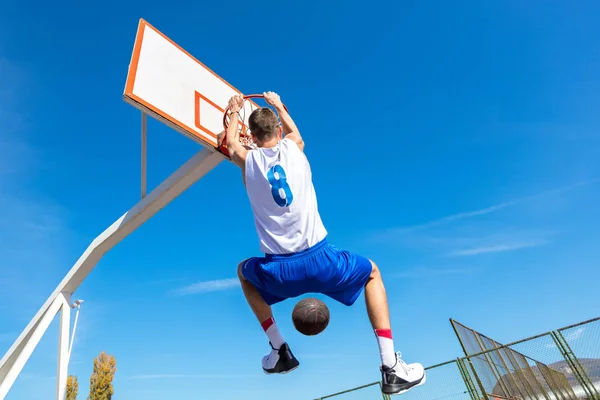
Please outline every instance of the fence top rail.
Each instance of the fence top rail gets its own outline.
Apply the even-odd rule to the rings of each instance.
[[[486,336],[475,331],[461,323],[451,318],[450,319],[453,326],[458,325],[472,332],[488,339],[494,343],[495,348],[488,349],[472,354],[467,355],[458,359],[463,361],[467,361],[473,358],[481,356],[496,351],[507,349],[520,355],[531,361],[535,362],[537,365],[541,364],[553,371],[555,370],[543,363],[517,351],[511,348],[516,345],[539,338],[546,336],[550,336],[554,342],[555,340],[554,335],[568,329],[592,323],[600,320],[600,316],[595,318],[591,319],[567,326],[556,330],[538,334],[506,344],[501,344],[496,341],[491,339]]]
[[[522,339],[506,344],[500,345],[497,349],[514,346],[521,343],[548,335],[552,335],[552,332],[556,331],[560,332],[567,329],[580,326],[600,320],[600,316],[595,318],[580,322],[564,327],[555,330],[542,333]],[[474,330],[457,321],[452,318],[449,319],[454,327],[454,324],[459,325],[468,330],[475,332]],[[481,352],[468,355],[471,357],[483,354],[491,350],[487,350]],[[486,338],[488,337],[478,332],[476,333]],[[487,338],[491,340],[493,339]]]
[[[467,356],[471,357],[484,354],[490,351],[496,350],[512,346],[531,340],[552,334],[552,331],[542,333],[522,339],[506,344],[502,344],[493,349],[486,350],[476,353]],[[452,319],[450,319],[454,326],[454,322],[458,325],[460,325],[466,329],[472,331],[478,335],[496,343],[498,342],[480,333],[475,331],[459,322]],[[565,327],[561,329],[566,329]]]
[[[577,323],[558,329],[557,330],[557,331],[562,332],[562,331],[576,327],[577,327],[600,320],[600,317],[596,317],[596,318],[591,319]]]
[[[494,348],[488,349],[472,354],[426,367],[425,369],[428,370],[463,361],[489,353],[503,349],[508,349],[517,353],[539,365],[540,364],[553,371],[555,370],[545,364],[515,350],[509,348],[516,345],[539,338],[546,336],[552,337],[553,333],[557,332],[561,332],[568,329],[588,324],[594,322],[599,321],[600,317],[596,317],[588,320],[577,323],[554,330],[542,333],[522,339],[506,344],[501,344],[493,340],[482,334],[479,334],[497,344]],[[354,391],[377,385],[381,385],[380,381],[374,382],[317,398],[316,400],[322,400],[337,396]],[[454,327],[454,323],[474,332],[472,329],[451,318],[450,319]],[[511,399],[496,395],[493,396],[499,399]]]
[[[425,370],[428,370],[444,366],[450,364],[456,363],[456,359],[452,359],[454,360],[451,360],[440,363],[426,367]]]
[[[342,391],[317,398],[316,400],[320,400],[329,398],[337,396],[354,391],[377,385],[380,385],[380,381],[376,381],[371,383],[356,387]]]
[[[561,328],[554,331],[549,331],[525,338],[506,344],[501,344],[492,349],[488,349],[462,357],[461,360],[465,360],[471,358],[487,354],[491,352],[496,351],[502,349],[509,348],[522,343],[542,337],[547,336],[552,336],[553,332],[557,331],[560,332],[564,330],[583,325],[600,320],[600,316],[596,318],[592,319]],[[456,324],[461,326],[470,331],[475,332],[470,328],[461,323],[450,318],[452,325]],[[509,350],[514,351],[532,361],[538,362],[538,361],[513,349]],[[477,332],[477,334],[490,340],[494,343],[500,344],[498,342],[489,338],[481,333]]]

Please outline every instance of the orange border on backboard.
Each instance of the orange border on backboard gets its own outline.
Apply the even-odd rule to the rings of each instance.
[[[209,145],[214,148],[218,148],[216,134],[205,128],[199,128],[214,139],[214,143],[207,141],[206,138],[200,135],[192,128],[183,123],[167,113],[150,104],[137,96],[133,92],[137,71],[143,38],[145,29],[150,28],[179,49],[185,54],[239,94],[241,94],[240,91],[209,68],[164,34],[143,19],[140,19],[137,32],[125,87],[124,96],[125,100],[138,108],[140,106],[146,109],[150,113],[162,120],[180,132],[204,145]],[[194,102],[197,100],[190,97],[190,101]],[[254,101],[250,101],[255,105],[259,107]],[[197,87],[197,91],[203,89]],[[217,106],[218,110],[222,108]],[[210,102],[215,106],[214,102]]]

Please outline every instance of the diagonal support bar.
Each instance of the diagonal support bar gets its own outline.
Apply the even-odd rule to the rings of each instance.
[[[71,335],[71,339],[69,343],[68,358],[70,360],[72,352],[72,349],[75,337],[76,330],[80,311],[81,304],[84,300],[77,300],[71,307],[76,309],[76,313],[72,331]]]
[[[79,286],[97,264],[104,254],[145,222],[225,159],[224,155],[210,148],[204,148],[191,158],[143,199],[111,225],[92,242],[41,308],[0,361],[0,399],[6,394],[55,315],[62,304],[58,300],[62,292],[73,294]]]
[[[6,366],[6,371],[0,382],[0,399],[4,399],[13,383],[22,370],[32,353],[61,307],[63,302],[63,298],[57,296],[44,311],[28,333],[27,338],[28,340],[18,346],[20,351],[11,359],[12,363]]]

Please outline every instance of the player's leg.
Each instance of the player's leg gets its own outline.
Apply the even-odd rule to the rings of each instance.
[[[387,394],[400,394],[405,392],[411,388],[425,383],[426,378],[424,369],[422,365],[417,363],[410,364],[406,364],[395,352],[390,321],[387,297],[385,286],[379,269],[375,263],[369,260],[372,267],[371,273],[364,287],[364,292],[367,311],[371,324],[375,332],[381,356],[382,388],[383,392]]]
[[[269,340],[271,348],[271,352],[262,359],[262,365],[264,372],[268,374],[275,373],[286,373],[290,372],[298,367],[299,363],[292,353],[288,345],[284,340],[273,317],[272,312],[271,305],[284,299],[268,294],[266,286],[260,279],[260,274],[255,273],[261,266],[259,258],[253,258],[244,261],[238,265],[238,275],[244,295],[250,307],[256,316]]]
[[[327,251],[327,259],[336,260],[335,270],[336,274],[328,279],[331,283],[330,288],[323,293],[348,306],[352,305],[364,290],[367,312],[378,343],[381,357],[382,387],[384,394],[398,394],[403,393],[412,387],[424,383],[425,376],[424,369],[421,364],[406,364],[395,352],[390,321],[386,291],[380,271],[376,264],[370,260],[357,254],[346,251],[340,251],[331,245]]]
[[[396,361],[396,354],[394,350],[386,291],[379,269],[375,263],[370,261],[372,267],[370,275],[364,287],[364,291],[367,313],[371,324],[375,332],[379,346],[382,365],[393,366]]]
[[[246,262],[251,260],[246,260],[238,265],[238,275],[244,295],[250,307],[261,324],[265,321],[272,318],[272,311],[271,306],[267,304],[256,288],[243,276],[243,267]],[[278,337],[273,338],[277,345],[279,345],[284,341],[279,334]]]
[[[393,366],[396,361],[396,354],[394,350],[386,291],[379,269],[375,263],[370,261],[372,267],[370,275],[364,287],[364,293],[367,312],[371,325],[375,332],[379,346],[382,365]]]

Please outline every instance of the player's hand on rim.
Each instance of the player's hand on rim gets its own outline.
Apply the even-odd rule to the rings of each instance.
[[[242,107],[244,103],[244,100],[243,95],[239,94],[240,95],[235,95],[231,97],[228,104],[230,114],[231,113],[235,113],[239,112]]]
[[[266,103],[277,108],[281,106],[282,104],[280,97],[277,93],[270,91],[266,92],[263,92],[263,96]]]

